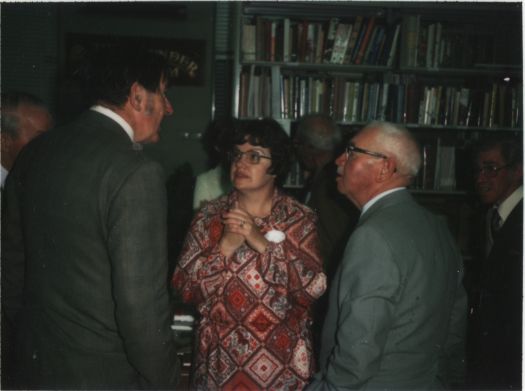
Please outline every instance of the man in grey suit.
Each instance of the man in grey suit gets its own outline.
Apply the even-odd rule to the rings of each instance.
[[[341,263],[333,281],[330,293],[328,313],[324,324],[321,342],[320,368],[308,390],[335,390],[358,389],[376,390],[425,389],[448,386],[450,380],[460,383],[463,372],[463,346],[466,315],[466,296],[462,284],[462,259],[445,223],[417,204],[406,188],[417,173],[421,162],[419,147],[407,130],[396,125],[383,122],[373,122],[353,137],[343,154],[337,159],[338,171],[337,185],[339,190],[361,210],[360,220],[349,240]]]
[[[171,316],[167,289],[166,198],[162,168],[142,153],[140,143],[157,142],[159,126],[164,116],[172,113],[172,108],[165,94],[169,69],[164,58],[154,53],[113,50],[99,54],[89,82],[98,103],[73,122],[46,133],[32,141],[21,153],[6,183],[7,211],[7,227],[2,244],[2,303],[4,312],[18,328],[17,344],[19,379],[18,387],[33,389],[105,389],[172,388],[176,385],[180,368],[170,327]]]

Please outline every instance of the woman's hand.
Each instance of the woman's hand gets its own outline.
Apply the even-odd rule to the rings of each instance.
[[[260,253],[263,253],[266,249],[268,242],[256,225],[251,215],[237,205],[223,215],[223,220],[225,224],[225,232],[236,235],[241,235],[243,239],[239,246],[240,246],[245,239],[251,248]],[[224,239],[226,235],[222,237]]]
[[[225,255],[227,259],[234,253],[236,249],[240,247],[245,240],[244,236],[241,235],[232,231],[229,224],[225,224],[225,228],[221,239],[219,243],[221,253]]]

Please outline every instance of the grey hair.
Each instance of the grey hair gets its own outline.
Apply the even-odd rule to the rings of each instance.
[[[39,107],[47,110],[47,107],[41,99],[29,93],[18,91],[10,91],[1,94],[1,120],[0,131],[14,139],[19,138],[19,131],[20,119],[16,109],[22,105],[29,105]]]
[[[397,163],[397,168],[400,174],[416,177],[420,168],[422,159],[419,144],[412,134],[403,126],[383,121],[373,121],[364,127],[362,131],[374,129],[378,130],[377,141],[386,153],[395,156]]]
[[[333,151],[338,147],[342,140],[342,132],[334,120],[329,115],[318,113],[311,113],[302,117],[299,122],[296,135],[297,139],[317,149],[325,151]]]

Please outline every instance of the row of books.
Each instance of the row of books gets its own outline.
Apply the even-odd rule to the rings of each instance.
[[[424,143],[422,146],[422,162],[420,170],[411,187],[414,189],[423,190],[448,191],[452,191],[456,190],[456,147],[452,145],[444,145],[439,137],[433,143]]]
[[[291,166],[290,171],[285,181],[284,186],[288,188],[301,188],[305,185],[304,174],[302,169],[300,165],[297,161],[294,161]]]
[[[421,21],[421,15],[411,15],[405,17],[403,21],[404,42],[406,43],[402,57],[402,65],[409,67],[421,67],[430,69],[445,68],[464,68],[479,65],[496,63],[495,43],[494,34],[479,29],[470,29],[463,25],[459,26],[438,22]]]
[[[344,64],[392,66],[397,50],[400,32],[400,24],[388,26],[378,21],[375,17],[356,16],[355,20],[351,23],[337,18],[332,18],[327,21],[318,21],[296,20],[288,18],[273,18],[257,16],[246,21],[242,28],[241,48],[243,62],[256,61]]]
[[[310,112],[321,112],[328,113],[336,120],[343,123],[364,122],[378,119],[407,124],[493,128],[497,127],[518,128],[522,121],[522,84],[512,86],[505,83],[493,83],[483,88],[471,88],[423,83],[395,74],[386,81],[377,82],[338,76],[310,76],[291,74],[281,71],[279,67],[259,67],[251,66],[243,70],[240,77],[239,116],[244,117],[259,117],[270,116],[275,118],[296,119]]]
[[[419,101],[418,123],[425,125],[447,125],[488,128],[500,127],[505,128],[516,128],[521,124],[522,108],[522,85],[512,86],[502,83],[494,83],[489,87],[482,89],[461,88],[446,86],[417,86],[414,94]],[[414,88],[413,84],[407,88]]]

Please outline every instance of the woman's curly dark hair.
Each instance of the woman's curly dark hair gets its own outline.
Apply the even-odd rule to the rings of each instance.
[[[265,147],[269,149],[272,157],[269,173],[276,176],[276,184],[280,186],[284,183],[291,167],[292,160],[291,156],[292,152],[292,144],[290,138],[279,123],[273,119],[268,118],[253,120],[241,120],[238,128],[233,137],[233,146],[237,145],[241,145],[247,142],[255,146]]]

